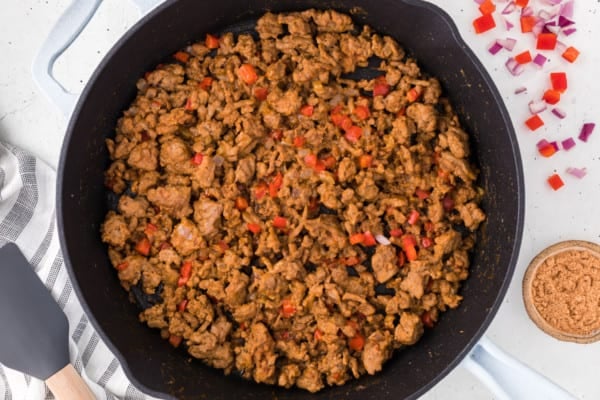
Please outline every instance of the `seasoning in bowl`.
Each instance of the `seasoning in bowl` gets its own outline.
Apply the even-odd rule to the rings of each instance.
[[[560,340],[582,343],[589,343],[600,339],[600,245],[583,241],[566,241],[550,246],[535,257],[530,264],[526,272],[523,283],[523,297],[528,314],[540,329]]]

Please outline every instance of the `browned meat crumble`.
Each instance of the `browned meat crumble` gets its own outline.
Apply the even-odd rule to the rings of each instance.
[[[486,217],[477,204],[482,193],[474,184],[478,172],[469,162],[468,138],[436,80],[422,74],[418,66],[392,38],[376,34],[367,26],[358,29],[347,15],[331,11],[310,11],[263,15],[256,25],[259,41],[248,34],[227,34],[193,45],[175,55],[177,62],[161,65],[137,82],[138,95],[116,126],[116,138],[106,140],[112,162],[106,173],[106,186],[119,195],[118,207],[107,214],[101,233],[123,286],[143,309],[140,320],[209,365],[259,382],[316,391],[327,385],[339,385],[360,375],[377,373],[395,350],[416,343],[426,328],[434,327],[440,313],[460,304],[459,283],[468,277],[469,251],[474,245],[474,232]],[[343,77],[377,58],[380,77],[356,81]]]

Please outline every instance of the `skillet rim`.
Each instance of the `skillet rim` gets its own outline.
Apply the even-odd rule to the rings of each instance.
[[[480,76],[487,86],[503,121],[503,127],[509,138],[511,154],[513,155],[518,207],[514,210],[516,217],[516,229],[509,264],[495,299],[483,321],[464,347],[459,351],[451,362],[426,384],[406,398],[416,399],[426,393],[458,366],[482,337],[494,318],[502,303],[513,277],[520,251],[524,226],[525,202],[525,190],[522,160],[514,128],[506,106],[493,80],[479,59],[466,43],[460,34],[457,26],[447,12],[436,5],[422,0],[396,0],[434,14],[446,24],[452,34],[453,41],[463,52],[466,58],[470,60]],[[84,299],[82,291],[75,277],[74,267],[71,263],[64,232],[62,195],[67,153],[81,109],[86,102],[88,95],[102,71],[112,60],[115,53],[145,24],[156,15],[177,2],[177,0],[166,0],[145,15],[123,34],[105,55],[93,72],[79,98],[69,120],[61,149],[57,174],[56,192],[57,224],[60,246],[67,271],[78,300],[88,319],[100,337],[119,362],[127,378],[145,393],[159,398],[177,400],[177,398],[167,393],[156,391],[141,383],[132,372],[124,356],[104,332]]]

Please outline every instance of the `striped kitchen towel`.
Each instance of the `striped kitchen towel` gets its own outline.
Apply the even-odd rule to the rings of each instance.
[[[110,400],[115,399],[144,400],[152,397],[143,394],[131,384],[125,375],[118,361],[103,342],[87,318],[75,294],[65,268],[60,250],[55,218],[55,171],[47,165],[26,152],[11,145],[0,143],[0,247],[9,242],[15,242],[30,262],[35,271],[68,317],[69,323],[69,341],[71,362],[89,386],[97,398]],[[23,400],[54,399],[44,383],[37,379],[10,369],[0,364],[0,400]]]

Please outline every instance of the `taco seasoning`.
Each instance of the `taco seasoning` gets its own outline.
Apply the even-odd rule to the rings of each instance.
[[[523,283],[523,295],[526,309],[530,317],[540,329],[560,340],[581,343],[588,343],[600,340],[600,245],[583,241],[566,241],[550,246],[535,257],[530,264],[526,272]]]

